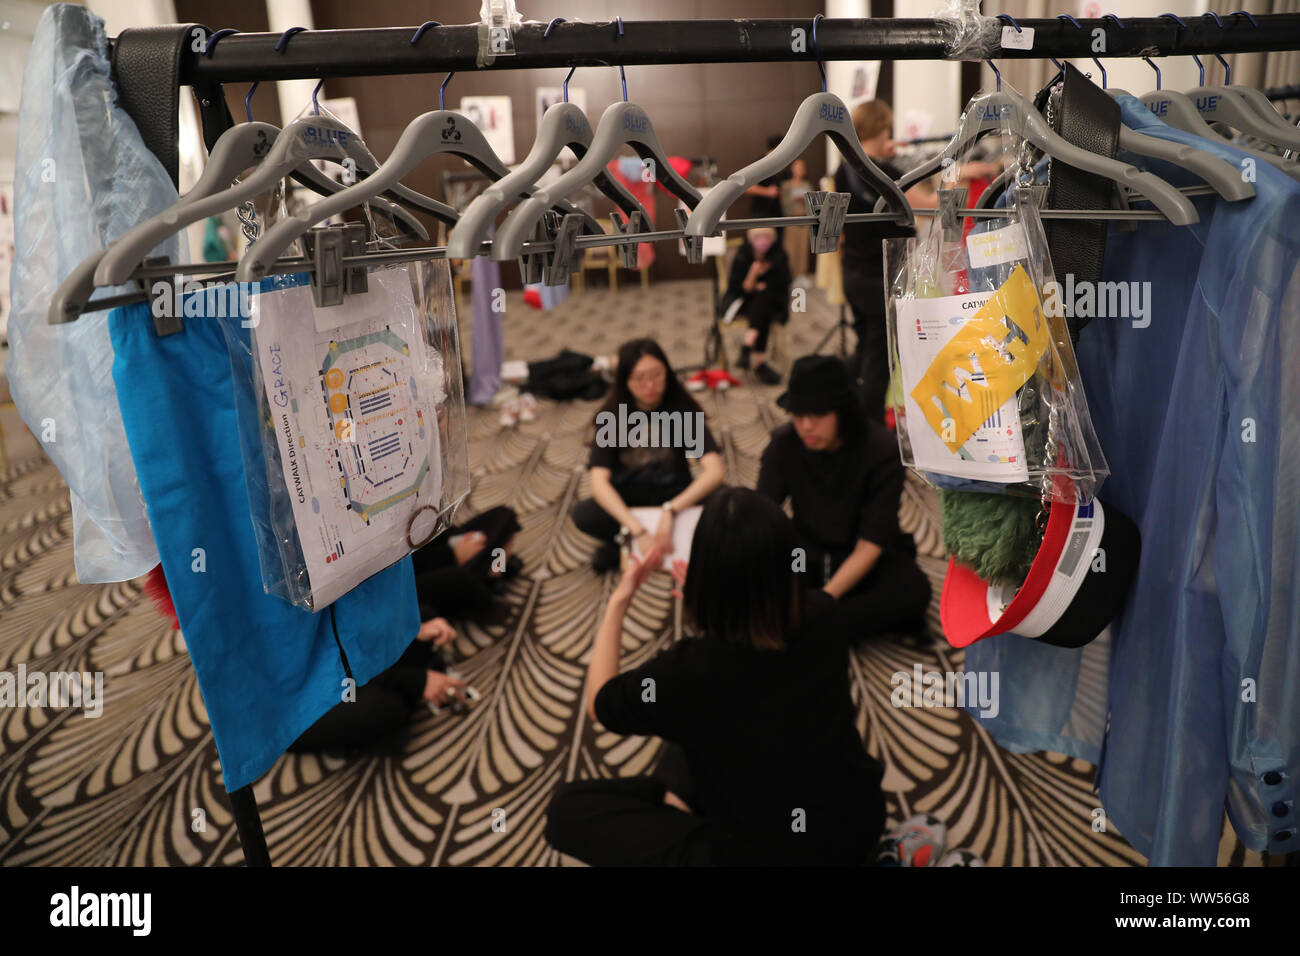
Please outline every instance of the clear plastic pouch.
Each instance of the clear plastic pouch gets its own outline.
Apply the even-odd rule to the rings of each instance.
[[[368,268],[366,292],[347,294],[341,306],[316,307],[306,274],[268,278],[253,299],[248,337],[230,335],[236,389],[246,393],[245,408],[256,402],[256,428],[241,427],[245,472],[265,591],[315,612],[444,531],[470,489],[461,360],[449,266],[441,259]]]
[[[1066,488],[1071,501],[1091,499],[1109,471],[1091,422],[1072,347],[1057,296],[1049,253],[1038,212],[1039,190],[1012,186],[1007,196],[1009,217],[970,221],[952,213],[970,205],[957,177],[965,155],[944,166],[940,192],[941,214],[919,220],[916,237],[886,241],[887,321],[891,367],[896,383],[894,411],[902,460],[933,485],[945,489],[1017,494],[1056,500]],[[1014,162],[1024,139],[1006,118],[1004,128],[989,133]]]

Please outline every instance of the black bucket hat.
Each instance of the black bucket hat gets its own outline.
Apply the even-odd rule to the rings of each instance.
[[[777,405],[793,414],[822,414],[835,410],[856,395],[853,381],[844,362],[834,356],[810,355],[796,359],[791,369],[788,388],[776,401]]]

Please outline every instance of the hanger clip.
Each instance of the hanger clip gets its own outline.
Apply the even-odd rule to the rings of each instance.
[[[805,192],[805,198],[810,215],[818,217],[818,222],[810,226],[810,241],[812,254],[818,254],[838,251],[850,197],[849,193],[818,191]]]
[[[963,224],[960,211],[966,204],[968,192],[967,187],[943,188],[938,191],[939,205],[939,218],[943,233],[943,241],[949,243],[962,242]]]
[[[688,263],[699,264],[704,261],[704,236],[696,237],[683,235],[682,240],[685,257]],[[688,218],[688,212],[679,206],[673,209],[679,228],[684,234]]]
[[[614,233],[620,235],[631,235],[644,232],[643,218],[640,211],[633,211],[626,226],[620,212],[610,212],[611,227]],[[626,243],[617,247],[624,268],[632,270],[638,269],[639,259],[639,243]]]
[[[568,281],[571,274],[577,270],[580,254],[575,243],[584,223],[584,215],[577,213],[569,213],[560,218],[557,213],[558,225],[554,233],[554,248],[543,260],[542,279],[543,285],[552,286],[564,285]]]
[[[310,281],[316,307],[328,307],[342,304],[345,295],[368,292],[367,272],[364,265],[345,267],[342,261],[344,256],[362,255],[365,251],[366,226],[359,223],[343,223],[313,229],[304,236],[304,243],[315,268]]]
[[[181,307],[165,309],[151,308],[156,333],[160,338],[184,331]],[[152,286],[159,280],[151,280],[144,278],[138,278],[134,280],[141,291],[150,297],[151,305],[153,302]],[[183,289],[176,289],[177,279],[168,276],[165,280],[170,288],[166,294],[175,302],[179,303]],[[170,258],[166,256],[144,258],[141,264],[144,268],[170,264]]]

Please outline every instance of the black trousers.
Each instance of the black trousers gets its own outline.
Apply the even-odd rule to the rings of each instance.
[[[507,506],[498,506],[479,514],[460,525],[451,528],[412,554],[422,621],[439,616],[454,619],[479,616],[488,610],[492,601],[492,593],[489,587],[494,549],[503,548],[520,528],[515,512]],[[456,564],[454,549],[446,542],[450,536],[478,531],[486,536],[485,546],[464,566]]]
[[[789,289],[778,289],[768,288],[744,296],[742,306],[739,314],[745,317],[750,327],[756,330],[757,337],[752,347],[753,351],[761,353],[766,352],[767,343],[772,322],[783,323],[787,320],[787,309]]]
[[[868,416],[880,421],[884,420],[884,407],[889,381],[889,366],[884,281],[879,262],[867,265],[845,260],[843,267],[843,289],[852,313],[858,343],[851,369],[861,381],[862,396]]]
[[[749,863],[741,846],[696,813],[687,813],[663,803],[665,791],[671,790],[691,806],[692,788],[686,770],[681,749],[670,744],[665,746],[656,774],[645,777],[580,780],[560,785],[547,808],[546,838],[554,848],[592,866],[699,866]]]
[[[930,580],[916,563],[914,555],[903,552],[883,552],[875,566],[849,591],[836,601],[833,617],[836,626],[849,640],[854,642],[885,634],[917,634],[924,630],[931,594]],[[807,554],[807,569],[815,586],[821,587],[837,569],[847,555],[840,553],[828,553],[812,542],[800,541]]]
[[[369,752],[392,753],[401,752],[412,713],[422,701],[429,669],[442,669],[429,642],[413,641],[396,663],[366,684],[356,689],[355,701],[342,701],[321,717],[287,749],[294,753],[327,751],[350,755]]]
[[[603,542],[613,542],[618,535],[620,524],[593,498],[585,498],[575,504],[572,514],[575,524],[580,531]],[[629,484],[615,487],[628,507],[657,507],[681,493],[689,484],[682,484],[663,487]]]

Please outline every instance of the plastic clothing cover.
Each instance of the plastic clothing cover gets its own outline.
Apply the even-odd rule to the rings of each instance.
[[[1099,763],[1100,799],[1117,830],[1155,865],[1215,865],[1224,808],[1244,845],[1278,854],[1300,849],[1296,812],[1300,741],[1300,579],[1300,294],[1300,183],[1230,147],[1208,142],[1164,124],[1133,97],[1120,96],[1123,122],[1149,135],[1202,148],[1255,175],[1256,198],[1241,203],[1196,197],[1201,222],[1185,228],[1159,222],[1109,230],[1103,274],[1106,281],[1146,283],[1147,315],[1094,320],[1081,332],[1077,354],[1093,420],[1112,467],[1106,495],[1138,523],[1144,540],[1138,576],[1124,611],[1111,625],[1108,698],[1097,695],[1100,640],[1079,653],[1044,647],[1008,635],[991,638],[967,649],[967,669],[1001,671],[1002,712],[984,724],[1004,747],[1061,751]],[[1200,185],[1190,173],[1165,163],[1125,154],[1120,157],[1179,185]],[[1108,718],[1109,731],[1100,749],[1096,744]]]
[[[241,450],[242,423],[256,422],[257,411],[251,392],[233,388],[231,361],[251,361],[248,336],[234,307],[212,308],[226,289],[187,296],[184,332],[159,338],[145,303],[112,311],[109,319],[123,419],[158,543],[162,564],[215,737],[228,791],[255,781],[318,718],[345,697],[345,661],[359,687],[396,661],[418,632],[420,618],[410,557],[381,571],[319,613],[311,613],[264,592]],[[225,334],[244,337],[244,349],[228,351]],[[191,305],[194,295],[204,295],[200,316]],[[255,453],[261,446],[253,429],[249,446]],[[251,378],[251,369],[240,369],[241,379]]]
[[[81,6],[57,3],[44,10],[36,30],[24,76],[15,164],[15,258],[11,273],[12,311],[8,326],[10,349],[7,370],[16,407],[70,487],[76,574],[83,584],[127,580],[149,571],[159,559],[123,426],[111,369],[113,359],[106,312],[87,312],[76,323],[47,325],[47,312],[53,293],[76,265],[125,231],[177,201],[177,191],[158,159],[146,148],[131,117],[118,106],[111,76],[103,21]],[[155,251],[178,261],[179,238]],[[122,287],[98,293],[112,295],[133,290]]]

